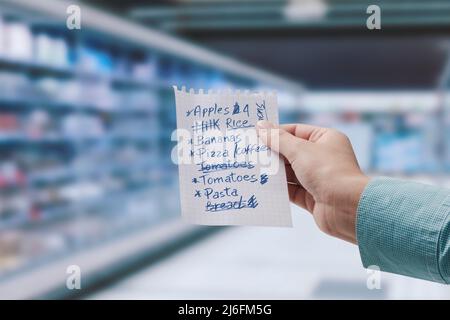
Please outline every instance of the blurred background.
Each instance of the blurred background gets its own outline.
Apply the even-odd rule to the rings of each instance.
[[[450,298],[449,287],[382,273],[380,290],[367,290],[368,273],[362,268],[357,247],[320,234],[308,213],[293,207],[294,229],[236,227],[222,228],[188,226],[180,222],[177,167],[170,161],[172,132],[175,128],[175,105],[172,85],[200,88],[274,89],[278,90],[281,122],[302,122],[338,128],[350,136],[361,167],[370,175],[390,175],[450,187],[450,107],[447,101],[450,72],[450,1],[276,0],[174,0],[170,1],[118,0],[73,1],[43,0],[0,0],[0,298],[179,299],[352,299],[381,299]],[[380,5],[382,30],[368,30],[366,9],[371,3]],[[66,28],[67,7],[76,3],[81,9],[81,31]],[[82,290],[66,289],[67,267],[72,265],[80,266]]]

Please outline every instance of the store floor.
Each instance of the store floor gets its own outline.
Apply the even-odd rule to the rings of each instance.
[[[450,299],[450,291],[447,286],[383,273],[380,278],[381,282],[381,289],[368,290],[367,285],[368,273],[362,268],[357,247],[329,237],[319,232],[310,216],[302,210],[293,207],[294,228],[233,227],[217,233],[158,263],[142,269],[105,289],[88,297],[90,299],[326,299],[330,298],[343,299],[355,298],[360,299],[398,299],[437,298]]]

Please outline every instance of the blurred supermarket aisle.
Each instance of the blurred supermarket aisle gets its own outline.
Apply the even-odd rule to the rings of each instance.
[[[87,298],[92,299],[330,299],[418,299],[443,298],[450,299],[450,292],[445,286],[424,281],[386,274],[381,275],[381,290],[367,290],[366,283],[368,275],[361,265],[357,247],[329,237],[319,232],[309,214],[299,208],[293,208],[294,225],[293,229],[247,227],[227,229],[157,264],[133,274],[114,285]]]
[[[82,13],[82,30],[69,30],[66,25],[68,0],[0,0],[0,204],[0,298],[32,298],[45,296],[51,291],[55,297],[66,297],[66,267],[73,264],[82,266],[87,286],[103,280],[99,273],[113,273],[138,256],[145,256],[155,247],[159,249],[191,233],[190,226],[171,224],[179,221],[178,169],[170,158],[176,142],[171,139],[176,126],[173,85],[209,89],[277,90],[280,121],[284,123],[300,122],[338,128],[350,137],[361,166],[368,174],[398,176],[450,186],[450,102],[449,98],[450,84],[450,12],[442,1],[431,0],[419,5],[416,0],[383,0],[383,33],[361,30],[361,14],[366,15],[366,0],[356,0],[350,5],[336,1],[310,1],[271,0],[269,6],[262,6],[267,0],[241,1],[142,1],[78,0]],[[93,294],[90,298],[352,298],[386,298],[449,297],[442,286],[383,274],[383,290],[370,292],[364,287],[367,275],[361,266],[356,248],[320,234],[306,214],[296,212],[295,229],[229,228],[164,261],[122,279],[104,291]]]
[[[0,164],[0,298],[19,298],[40,297],[50,291],[65,289],[65,259],[76,261],[77,265],[89,265],[94,269],[115,268],[116,263],[103,258],[104,246],[115,244],[129,247],[123,251],[126,258],[118,256],[118,248],[111,249],[116,262],[127,260],[130,253],[142,244],[132,239],[143,229],[151,229],[150,233],[156,235],[163,226],[179,214],[177,187],[177,168],[171,160],[171,151],[175,144],[171,137],[176,124],[172,85],[205,88],[239,87],[257,90],[261,87],[295,88],[296,95],[300,85],[181,40],[138,25],[99,9],[83,6],[83,31],[66,29],[66,9],[72,2],[53,0],[0,1]],[[96,251],[93,259],[83,259],[79,254]]]

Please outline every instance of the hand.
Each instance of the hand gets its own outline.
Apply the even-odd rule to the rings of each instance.
[[[348,137],[336,130],[301,124],[290,124],[277,126],[267,121],[260,121],[257,125],[258,134],[263,142],[273,150],[282,155],[285,159],[289,196],[291,201],[312,213],[316,223],[323,232],[333,236],[356,244],[356,212],[360,197],[369,180],[360,169]]]

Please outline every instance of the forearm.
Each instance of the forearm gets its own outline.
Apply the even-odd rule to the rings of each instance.
[[[383,271],[395,273],[442,283],[450,283],[450,190],[427,185],[386,178],[376,178],[369,182],[362,195],[357,210],[356,233],[362,261],[365,268],[375,264]]]

